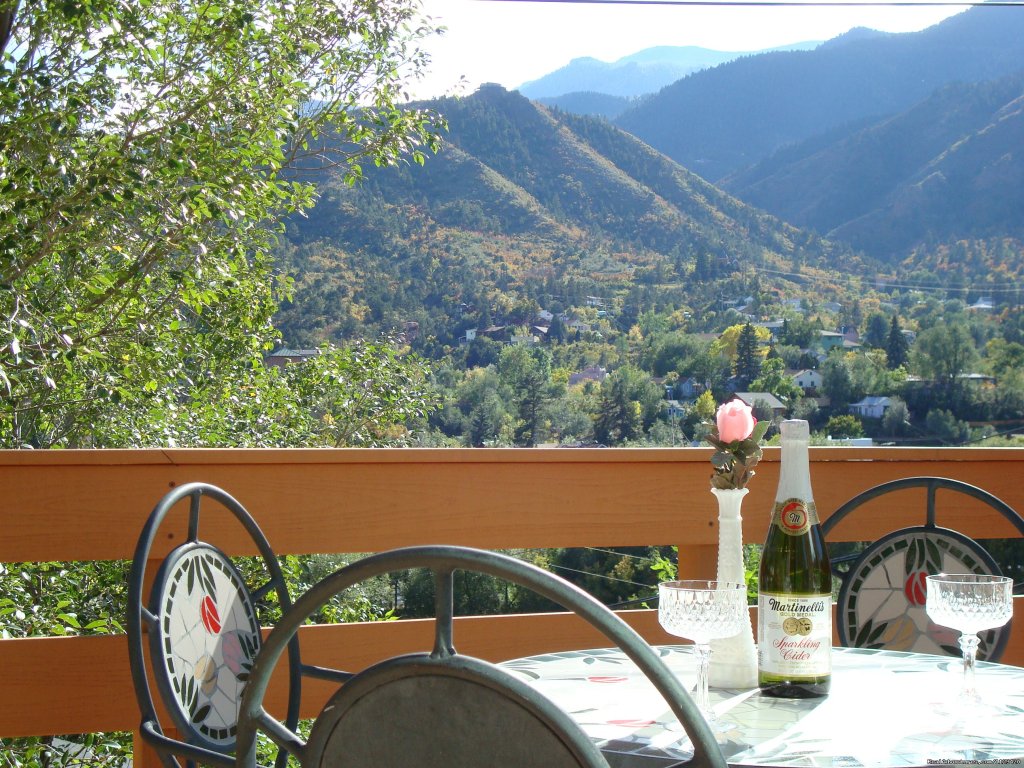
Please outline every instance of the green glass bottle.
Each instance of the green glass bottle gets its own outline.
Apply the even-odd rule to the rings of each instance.
[[[759,686],[763,695],[791,698],[827,696],[831,681],[832,603],[830,563],[811,491],[808,454],[809,428],[805,420],[788,420],[781,423],[782,446],[779,484],[768,532],[760,560],[758,615],[758,670]]]

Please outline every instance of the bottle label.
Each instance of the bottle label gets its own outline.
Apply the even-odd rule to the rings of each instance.
[[[791,498],[781,502],[777,501],[773,509],[772,523],[778,526],[786,535],[797,536],[805,534],[809,531],[812,525],[818,524],[819,520],[814,502],[795,498]]]
[[[830,594],[802,595],[798,596],[772,593],[760,593],[758,611],[758,645],[760,670],[770,674],[797,677],[818,677],[831,674],[832,615]]]

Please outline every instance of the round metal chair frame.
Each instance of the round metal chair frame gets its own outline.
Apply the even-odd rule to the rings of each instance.
[[[303,595],[270,633],[257,657],[243,697],[238,726],[237,753],[238,768],[255,768],[256,734],[261,730],[282,749],[294,754],[303,765],[314,765],[317,747],[312,740],[308,743],[265,711],[262,703],[271,676],[283,651],[307,618],[326,602],[344,590],[373,576],[417,568],[428,568],[433,574],[435,585],[434,647],[431,653],[388,659],[369,669],[368,680],[389,674],[396,664],[428,664],[451,669],[469,657],[458,656],[453,645],[454,600],[453,593],[454,571],[460,570],[487,574],[528,588],[579,615],[625,652],[651,681],[677,717],[694,746],[694,758],[678,764],[681,768],[725,765],[725,761],[711,731],[680,681],[671,673],[653,649],[627,624],[586,592],[543,569],[508,556],[482,550],[451,546],[419,546],[389,551],[364,558],[329,575]],[[544,699],[540,693],[532,692],[538,701]],[[327,707],[321,716],[331,717]],[[344,686],[336,696],[344,697]]]
[[[837,629],[842,644],[848,646],[854,642],[845,615],[852,587],[851,577],[866,560],[876,557],[889,541],[917,533],[924,539],[935,536],[957,543],[977,558],[980,571],[988,570],[991,574],[1000,575],[1000,569],[990,554],[973,539],[958,531],[937,525],[936,494],[941,489],[963,494],[984,502],[1001,514],[1024,536],[1024,519],[1003,501],[980,488],[961,481],[940,477],[920,476],[895,480],[877,485],[857,495],[845,503],[822,524],[823,535],[827,538],[829,532],[848,515],[864,504],[888,493],[909,489],[922,488],[927,490],[924,525],[905,528],[893,531],[871,544],[861,552],[832,559],[832,574],[841,581],[837,605]],[[985,656],[988,660],[998,660],[1005,648],[1010,628],[1009,623],[997,631],[991,630]],[[847,571],[839,567],[846,563],[851,563]]]
[[[231,563],[220,550],[199,538],[203,498],[208,498],[232,515],[244,528],[257,547],[269,579],[254,590],[243,584],[248,600],[253,604],[271,593],[275,594],[284,614],[291,608],[291,601],[279,563],[264,534],[251,516],[237,500],[217,486],[197,482],[182,485],[167,493],[153,509],[142,530],[135,550],[129,579],[127,629],[129,662],[136,696],[141,715],[140,731],[143,739],[154,748],[167,768],[182,768],[181,759],[189,766],[198,764],[230,767],[236,764],[232,754],[238,738],[219,745],[211,741],[181,715],[173,698],[173,682],[167,678],[166,668],[154,661],[153,667],[148,666],[144,649],[148,635],[152,654],[159,651],[160,622],[162,617],[161,596],[170,571],[169,565],[193,551],[205,549]],[[143,593],[150,559],[158,530],[170,511],[180,502],[189,499],[188,529],[186,539],[169,553],[154,576],[148,601]],[[302,669],[297,636],[288,642],[288,703],[284,721],[294,728],[299,714]],[[182,740],[169,737],[161,723],[152,693],[151,682],[155,683],[159,694],[175,726],[182,733]],[[280,749],[275,764],[283,768],[287,761],[287,754]]]

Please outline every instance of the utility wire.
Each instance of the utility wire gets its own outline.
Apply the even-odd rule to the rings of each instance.
[[[1006,286],[973,285],[949,287],[926,285],[919,285],[900,283],[893,283],[882,279],[885,288],[895,288],[907,290],[954,292],[961,292],[976,291],[980,293],[1011,293],[1024,291],[1024,285],[1019,284]],[[872,282],[876,279],[870,277],[834,276],[819,276],[811,274],[760,267],[751,265],[751,269],[756,272],[781,276],[799,278],[807,281],[837,283],[852,285],[863,282]],[[549,0],[560,2],[564,0]]]
[[[725,7],[898,7],[1011,7],[1024,5],[1024,0],[840,0],[833,2],[826,0],[808,0],[804,2],[800,0],[483,0],[487,2],[583,4],[598,5],[651,5],[674,6]]]
[[[646,588],[650,588],[651,584],[646,584],[593,572],[581,570],[559,565],[551,564],[551,568],[599,578]]]
[[[585,547],[584,549],[591,551],[605,553],[619,556],[620,557],[635,559],[651,563],[652,559],[650,556],[639,556],[601,548],[591,547]]]

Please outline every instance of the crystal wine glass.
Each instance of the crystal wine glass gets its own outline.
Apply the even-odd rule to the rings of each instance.
[[[937,624],[961,631],[959,643],[963,653],[963,693],[965,697],[973,699],[977,697],[974,678],[976,654],[979,643],[978,632],[1003,626],[1012,617],[1012,581],[1009,577],[975,574],[939,574],[926,576],[926,614]]]
[[[744,628],[748,610],[745,584],[710,580],[663,581],[659,586],[659,622],[667,632],[693,641],[698,661],[698,678],[696,690],[696,704],[707,721],[714,721],[715,715],[710,706],[708,691],[708,671],[711,652],[710,640],[734,636]]]

